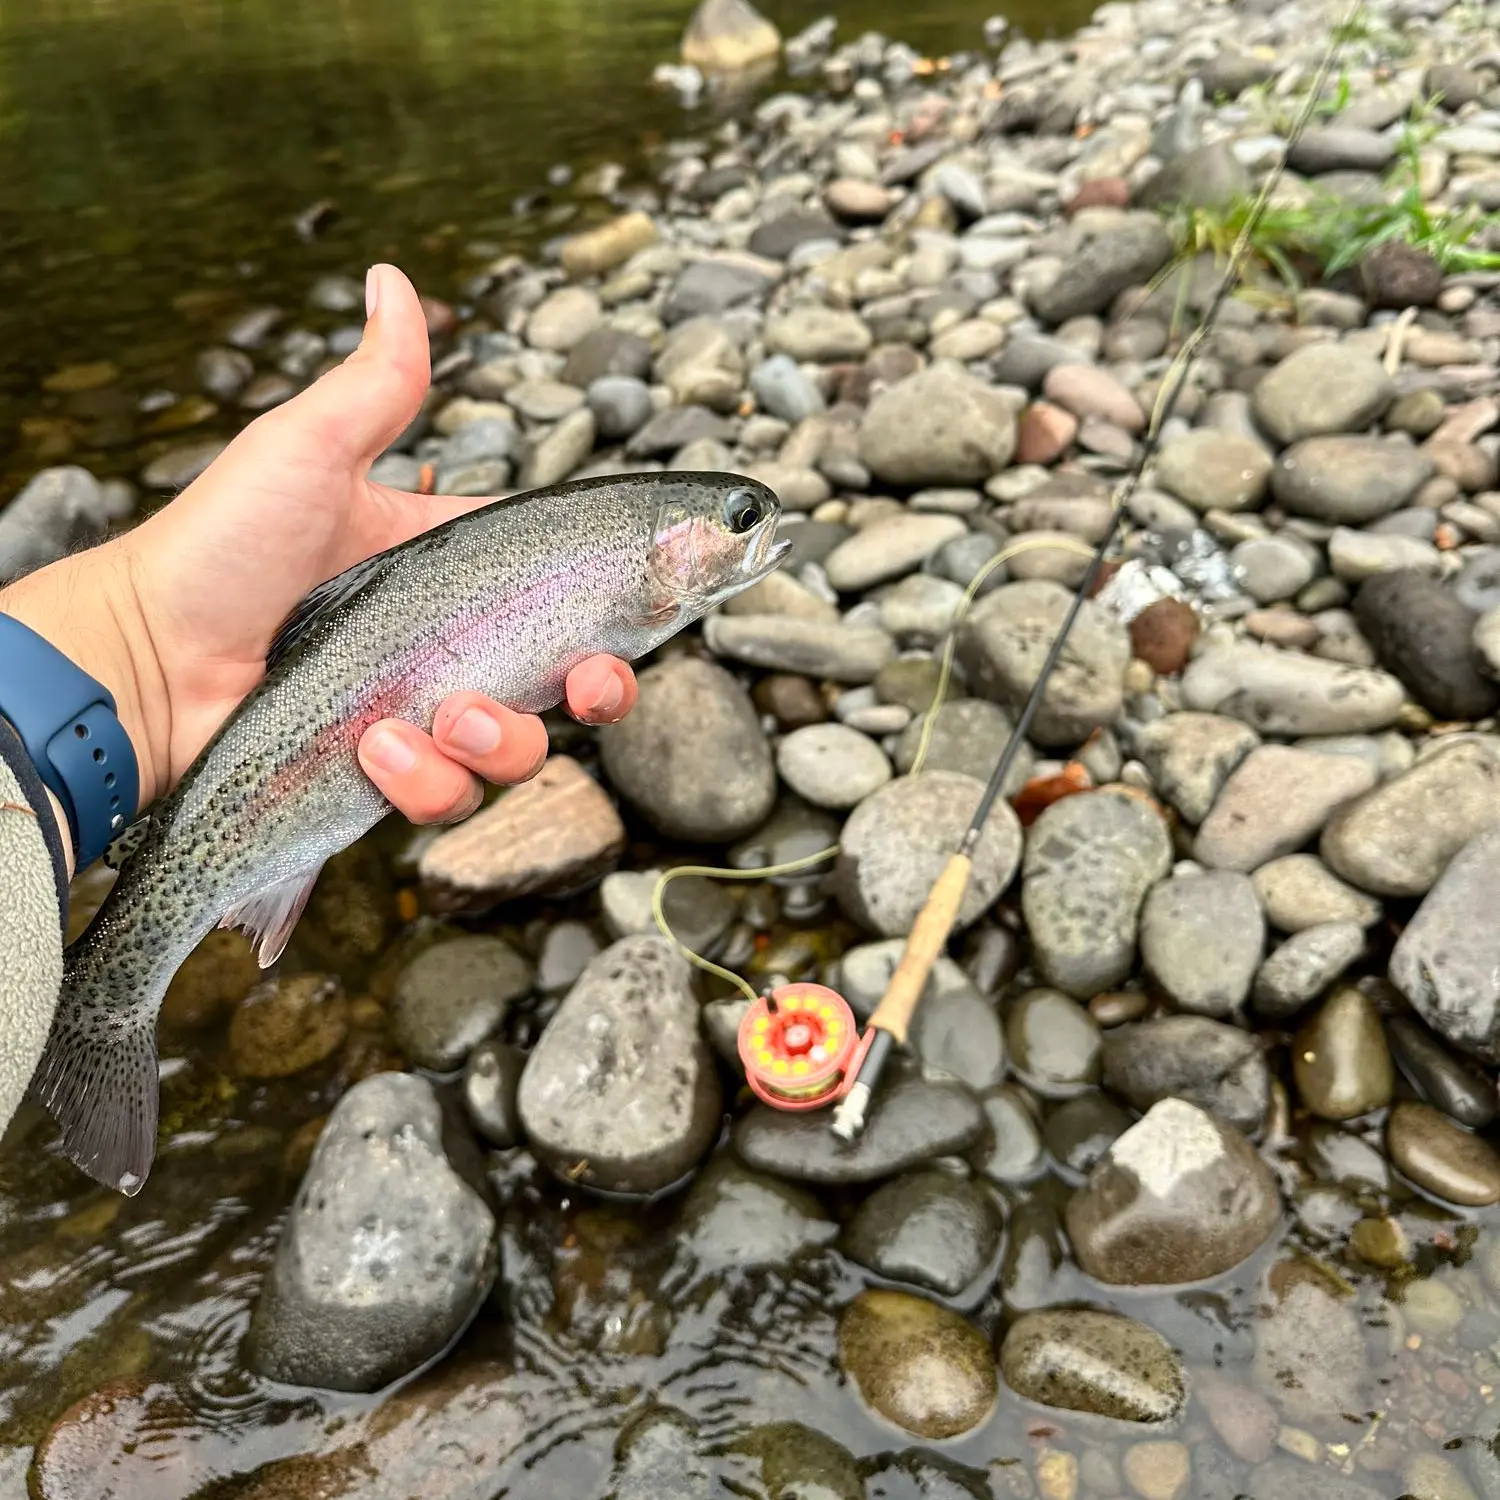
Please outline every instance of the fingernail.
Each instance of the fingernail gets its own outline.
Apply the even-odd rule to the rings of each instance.
[[[485,755],[491,753],[499,746],[501,738],[500,726],[494,718],[480,709],[471,707],[465,710],[454,724],[447,737],[450,743],[458,749],[470,755]]]
[[[379,295],[380,271],[379,266],[371,266],[367,272],[365,288],[366,317],[367,321],[372,318],[377,308]]]
[[[620,707],[624,696],[624,688],[618,676],[611,673],[596,698],[591,711],[600,715],[612,713]]]
[[[365,756],[380,769],[392,774],[405,774],[413,769],[417,761],[416,751],[399,735],[390,729],[379,729],[372,734],[365,746]]]

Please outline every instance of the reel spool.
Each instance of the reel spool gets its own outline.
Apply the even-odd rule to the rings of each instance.
[[[797,983],[781,987],[757,999],[744,1016],[738,1032],[738,1048],[750,1088],[764,1102],[779,1110],[802,1111],[820,1108],[841,1095],[853,1074],[856,1055],[862,1045],[854,1015],[846,1001],[835,991],[815,983]]]

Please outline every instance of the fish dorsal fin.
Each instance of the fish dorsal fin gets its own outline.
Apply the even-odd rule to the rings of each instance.
[[[149,814],[139,818],[125,829],[107,845],[102,857],[104,864],[109,868],[116,871],[144,844],[149,833],[151,818]]]
[[[257,948],[257,957],[260,968],[269,968],[280,957],[305,907],[322,868],[321,864],[309,873],[299,873],[267,887],[231,908],[219,922],[221,928],[240,928]]]
[[[391,553],[381,553],[355,565],[315,588],[304,597],[282,623],[272,640],[266,655],[266,671],[270,671],[292,651],[325,618],[351,599],[389,567],[394,560]]]

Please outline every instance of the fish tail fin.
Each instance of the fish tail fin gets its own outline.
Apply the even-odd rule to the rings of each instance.
[[[60,1125],[64,1152],[80,1169],[105,1186],[134,1197],[144,1184],[154,1159],[158,1114],[159,1079],[152,997],[143,993],[130,964],[117,962],[103,944],[91,942],[87,934],[67,951],[61,989],[50,1033],[30,1090]],[[124,995],[133,996],[133,1003],[119,1004]]]

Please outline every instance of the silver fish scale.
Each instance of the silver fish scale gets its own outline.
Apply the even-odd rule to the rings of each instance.
[[[154,1032],[162,997],[176,969],[220,920],[274,885],[303,899],[325,861],[369,830],[392,808],[357,764],[356,745],[363,728],[381,717],[401,717],[428,729],[439,705],[453,692],[476,689],[522,712],[539,712],[562,701],[567,673],[580,659],[601,652],[636,660],[775,566],[751,567],[766,554],[781,511],[773,492],[740,476],[679,474],[577,482],[480,509],[381,556],[349,598],[330,597],[201,753],[170,798],[154,809],[145,841],[128,860],[92,925],[68,951],[63,992],[34,1090],[64,1127],[64,1146],[77,1164],[108,1185],[138,1191],[154,1149],[157,1083]],[[754,531],[734,540],[734,572],[655,619],[650,559],[664,510],[719,523],[731,491],[749,491],[765,512]]]

